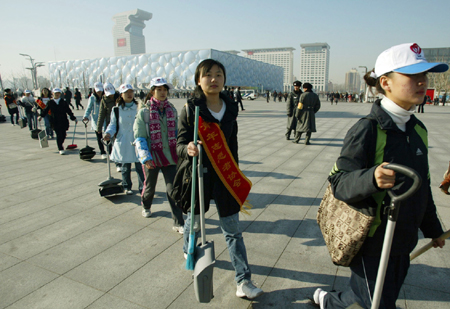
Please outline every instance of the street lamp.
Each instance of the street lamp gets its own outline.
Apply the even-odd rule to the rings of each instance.
[[[364,90],[365,100],[363,101],[367,101],[366,97],[367,99],[368,95],[367,97],[367,85],[364,81]],[[368,70],[366,66],[359,66],[359,68],[364,68],[365,70],[365,74],[363,75],[366,75]]]
[[[30,63],[31,61],[32,67],[30,68],[26,68],[29,69],[31,70],[32,81],[34,89],[35,87],[34,69],[35,67],[34,60],[30,55],[26,54],[19,53],[19,55],[26,57],[29,57]]]

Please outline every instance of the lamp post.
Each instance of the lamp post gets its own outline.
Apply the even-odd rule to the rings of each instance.
[[[34,72],[35,67],[34,60],[30,55],[26,54],[19,53],[19,55],[26,57],[28,57],[32,65],[32,67],[30,68],[26,68],[29,69],[31,72],[33,87],[35,87],[35,83]]]
[[[367,101],[367,85],[364,81],[364,91],[365,101]],[[366,75],[368,70],[366,66],[359,66],[359,68],[364,68],[365,70],[365,74],[363,75]]]

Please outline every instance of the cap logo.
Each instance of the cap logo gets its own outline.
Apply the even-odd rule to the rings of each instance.
[[[418,55],[420,55],[422,51],[421,52],[421,48],[417,45],[419,44],[414,43],[414,44],[410,46],[410,49],[415,53]]]

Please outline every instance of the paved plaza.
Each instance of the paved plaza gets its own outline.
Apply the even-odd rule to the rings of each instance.
[[[31,139],[28,129],[11,126],[4,102],[0,101],[8,121],[0,124],[0,173],[2,181],[0,203],[0,308],[122,308],[314,308],[309,299],[318,286],[326,290],[347,288],[349,269],[332,264],[316,221],[317,210],[327,185],[327,176],[339,154],[347,130],[361,117],[369,113],[372,104],[356,103],[340,103],[336,106],[322,100],[322,107],[316,116],[318,132],[312,135],[311,145],[295,144],[285,140],[286,114],[284,104],[258,100],[244,102],[245,111],[239,113],[239,166],[254,185],[248,198],[253,206],[250,216],[240,214],[243,233],[254,282],[266,292],[253,301],[237,298],[234,274],[224,238],[218,225],[218,215],[215,207],[211,207],[206,219],[207,237],[215,242],[214,297],[209,304],[199,304],[195,297],[191,271],[185,271],[181,235],[172,231],[170,208],[165,196],[164,180],[160,173],[151,218],[142,218],[136,173],[132,172],[134,196],[119,195],[111,198],[100,198],[97,184],[107,178],[107,164],[98,155],[91,161],[80,161],[78,151],[85,146],[84,125],[79,121],[75,138],[78,148],[63,156],[58,154],[55,140],[49,140],[50,148],[40,149],[38,141]],[[400,309],[450,308],[450,290],[448,286],[450,275],[450,240],[445,248],[428,251],[413,262],[397,304]],[[450,160],[450,138],[448,133],[450,114],[450,107],[426,106],[424,114],[415,114],[427,126],[429,133],[429,157],[433,195],[444,230],[450,229],[450,198],[437,189]],[[88,130],[89,145],[98,149],[93,131]],[[186,100],[171,100],[180,112]],[[71,144],[72,121],[65,146]],[[122,178],[112,165],[111,171],[114,178]],[[75,114],[80,121],[84,112],[75,110]],[[421,239],[418,246],[424,245],[429,240]]]

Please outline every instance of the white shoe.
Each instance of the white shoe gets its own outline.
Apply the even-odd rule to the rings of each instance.
[[[122,168],[121,167],[117,167],[117,172],[121,172],[122,170]]]
[[[258,288],[254,285],[252,281],[248,280],[244,280],[242,283],[238,284],[237,289],[236,296],[239,297],[246,297],[249,299],[253,299],[263,294],[264,293],[262,289]]]
[[[313,295],[314,303],[320,306],[320,308],[324,308],[324,298],[327,293],[327,292],[322,290],[321,288],[317,288]]]
[[[107,159],[107,155],[106,154],[102,154],[101,157],[101,159]]]
[[[125,189],[124,192],[126,195],[131,195],[134,193],[132,192],[134,191]]]
[[[65,155],[66,154],[64,150],[60,150],[59,153],[61,155]]]
[[[184,227],[182,226],[173,226],[173,231],[178,232],[180,234],[184,234]]]
[[[152,214],[150,209],[145,209],[145,207],[142,211],[142,216],[146,218],[147,218],[151,217],[151,213]]]

